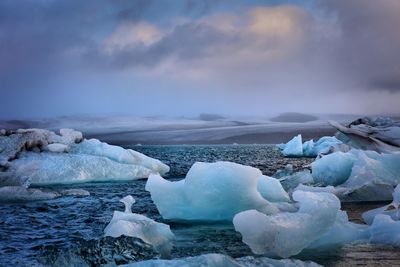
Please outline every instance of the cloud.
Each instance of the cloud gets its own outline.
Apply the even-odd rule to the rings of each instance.
[[[250,1],[177,1],[173,0],[157,1],[87,0],[82,3],[74,1],[0,1],[0,90],[7,98],[0,98],[0,107],[3,114],[13,115],[16,106],[19,114],[33,113],[44,97],[70,99],[79,96],[79,110],[94,112],[111,102],[116,104],[108,107],[108,111],[135,111],[128,99],[141,99],[141,112],[151,112],[167,105],[163,102],[167,97],[182,114],[191,109],[200,111],[206,102],[210,112],[260,113],[285,111],[328,112],[372,112],[368,106],[374,98],[374,112],[398,112],[398,105],[390,104],[400,101],[400,52],[400,33],[396,28],[400,23],[400,1],[394,0],[300,1],[296,0]],[[49,112],[42,106],[40,112],[61,114],[72,111],[66,104],[62,109],[55,105]]]

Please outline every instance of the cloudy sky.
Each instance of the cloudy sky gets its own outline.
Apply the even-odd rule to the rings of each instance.
[[[400,0],[331,0],[286,1],[228,0],[138,0],[134,1],[108,0],[67,1],[39,0],[23,1],[3,0],[0,4],[0,118],[25,118],[88,114],[106,114],[191,116],[206,112],[230,115],[266,115],[289,111],[312,113],[353,113],[357,114],[400,113]]]

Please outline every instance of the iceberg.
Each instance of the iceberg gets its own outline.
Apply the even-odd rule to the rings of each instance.
[[[8,170],[8,172],[13,174],[16,178],[29,176],[31,185],[40,186],[38,185],[61,184],[80,183],[98,181],[110,181],[133,180],[147,177],[154,172],[140,165],[126,164],[122,164],[104,157],[78,154],[42,153],[22,153],[20,158],[16,159]],[[26,174],[24,166],[30,165],[31,172]]]
[[[355,242],[367,242],[370,237],[370,228],[366,225],[349,222],[348,216],[346,212],[339,210],[337,214],[336,219],[334,223],[327,232],[326,232],[315,241],[310,244],[306,249],[328,249],[341,246]]]
[[[311,164],[312,170],[312,176],[315,182],[325,185],[331,185],[335,186],[344,183],[348,179],[352,172],[352,168],[354,163],[354,156],[349,153],[337,152],[325,156],[315,161]]]
[[[9,135],[0,136],[0,186],[22,186],[67,183],[73,183],[97,181],[130,180],[146,178],[151,174],[164,174],[169,171],[169,167],[158,160],[149,157],[133,150],[107,144],[95,139],[85,140],[80,132],[69,129],[61,129],[59,135],[51,131],[39,129],[21,129],[14,132],[10,132]]]
[[[276,256],[286,258],[299,253],[304,249],[323,236],[332,226],[335,222],[340,206],[340,202],[338,198],[332,194],[326,193],[316,193],[300,191],[295,191],[292,196],[294,200],[299,202],[299,210],[293,213],[287,212],[283,212],[272,215],[267,215],[254,210],[249,210],[241,212],[235,215],[233,222],[236,231],[242,233],[243,242],[247,244],[255,254],[265,254],[268,256]]]
[[[303,156],[302,137],[300,134],[296,136],[285,145],[282,152],[285,156],[295,157],[299,157]]]
[[[389,215],[380,214],[375,217],[371,226],[371,233],[370,242],[374,244],[379,244],[390,245],[396,247],[400,247],[400,221],[393,220]]]
[[[174,239],[174,235],[171,231],[169,225],[157,222],[143,215],[132,213],[131,207],[135,202],[134,198],[129,195],[119,200],[125,204],[125,212],[115,211],[114,212],[112,219],[105,229],[105,236],[110,236],[115,238],[123,235],[138,238],[153,246],[156,251],[161,254],[161,257],[166,258],[170,257],[170,252],[172,248],[172,240]]]
[[[189,221],[231,221],[235,214],[245,210],[254,209],[267,214],[276,214],[279,210],[275,204],[268,201],[267,199],[279,201],[287,199],[287,197],[279,186],[277,182],[262,175],[259,169],[230,162],[203,163],[197,162],[190,169],[187,174],[185,179],[175,182],[167,181],[159,175],[150,175],[145,188],[150,192],[152,200],[156,205],[163,218],[168,220]],[[268,195],[273,189],[277,190],[274,194]],[[262,192],[260,194],[259,187]]]
[[[312,170],[312,176],[316,184],[323,185],[330,185],[337,186],[339,191],[342,193],[341,198],[348,200],[366,200],[371,201],[391,199],[391,194],[393,191],[393,187],[400,183],[400,153],[384,154],[379,154],[373,151],[365,151],[353,149],[348,152],[336,152],[322,157],[318,159],[311,164]]]
[[[234,259],[226,255],[222,254],[211,253],[192,257],[188,257],[170,260],[161,260],[159,259],[142,261],[124,265],[122,267],[172,267],[176,266],[179,267],[200,266],[219,267],[253,267],[257,266],[276,267],[317,267],[322,266],[310,261],[304,261],[289,259],[284,259],[280,260],[263,257],[254,257],[250,256],[238,258]]]
[[[339,140],[333,136],[329,136],[321,137],[316,143],[312,140],[307,141],[302,144],[302,138],[301,134],[296,136],[286,144],[278,144],[277,147],[281,149],[283,154],[288,157],[316,157],[322,155],[329,154],[338,151],[346,152],[350,150],[350,147]]]
[[[335,195],[325,192],[310,191],[306,192],[301,188],[293,192],[293,199],[299,203],[299,210],[296,212],[283,212],[272,215],[266,215],[253,210],[245,211],[238,214],[234,217],[233,222],[236,230],[242,234],[243,242],[247,244],[255,254],[261,254],[269,256],[280,257],[286,258],[299,253],[304,249],[328,249],[333,248],[357,241],[358,242],[367,242],[370,237],[370,231],[369,226],[350,222],[346,212],[340,210],[340,201]]]
[[[125,149],[121,147],[107,144],[96,139],[92,139],[86,140],[85,138],[81,143],[71,146],[70,153],[76,154],[93,155],[91,156],[105,157],[113,161],[124,164],[131,164],[141,166],[153,171],[154,173],[158,173],[162,175],[166,174],[169,170],[169,167],[167,165],[156,159],[151,158],[141,153],[135,151],[131,149]]]
[[[355,148],[367,150],[373,150],[379,152],[388,153],[400,151],[400,122],[394,122],[391,118],[383,117],[373,118],[365,117],[352,122],[346,126],[334,121],[329,121],[330,124],[339,131],[338,138]]]

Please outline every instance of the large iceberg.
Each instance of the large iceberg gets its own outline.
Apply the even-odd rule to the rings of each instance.
[[[195,221],[231,221],[235,214],[245,210],[254,209],[267,214],[273,214],[278,212],[281,205],[272,202],[289,200],[287,194],[282,188],[278,181],[273,180],[274,178],[263,176],[259,169],[230,162],[203,163],[197,162],[191,168],[187,174],[185,179],[175,182],[168,181],[164,179],[159,175],[151,175],[148,180],[146,186],[146,190],[150,192],[152,198],[163,218],[168,220]],[[286,208],[291,209],[289,205],[282,205],[282,208]]]
[[[197,256],[192,257],[188,257],[170,260],[161,260],[159,259],[142,261],[121,266],[126,267],[184,267],[197,266],[220,267],[253,267],[257,266],[276,267],[317,267],[322,266],[310,261],[304,261],[289,259],[284,259],[280,260],[263,257],[254,257],[250,256],[238,258],[234,259],[224,254],[219,254],[213,253],[211,254],[205,254]]]
[[[332,153],[338,151],[343,151],[345,152],[349,150],[349,146],[343,143],[343,142],[332,136],[327,136],[320,138],[316,143],[312,140],[307,141],[302,144],[302,138],[301,134],[296,136],[286,144],[281,144],[277,145],[282,151],[283,155],[290,157],[316,157],[320,155]]]
[[[296,212],[283,212],[272,215],[266,215],[255,210],[250,210],[239,213],[234,217],[233,222],[236,230],[242,234],[243,242],[247,244],[255,254],[264,254],[270,256],[288,257],[298,254],[304,249],[322,248],[333,247],[359,240],[368,240],[369,236],[369,231],[368,226],[355,224],[348,221],[347,214],[340,210],[340,201],[336,196],[330,193],[312,192],[298,191],[293,192],[293,199],[299,202],[299,210]]]
[[[163,258],[169,257],[172,246],[172,242],[174,238],[174,235],[171,231],[169,226],[165,224],[156,222],[149,218],[140,214],[132,213],[131,207],[135,202],[134,198],[130,195],[119,200],[125,204],[125,212],[115,211],[114,212],[112,219],[105,229],[105,236],[118,237],[123,235],[133,237],[139,238],[145,242],[153,246],[156,251],[160,253]]]
[[[65,183],[118,180],[130,180],[146,178],[151,174],[159,173],[164,174],[169,171],[169,167],[158,160],[153,159],[133,150],[107,144],[95,139],[83,139],[82,133],[69,129],[61,129],[59,135],[51,131],[38,129],[23,129],[4,136],[0,136],[0,186],[22,186]]]

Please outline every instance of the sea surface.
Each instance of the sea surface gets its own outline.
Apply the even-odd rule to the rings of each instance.
[[[145,188],[145,179],[130,182],[94,183],[52,186],[45,190],[79,188],[89,191],[91,195],[87,197],[69,196],[51,200],[19,203],[0,203],[0,266],[69,266],[71,261],[79,259],[89,265],[125,263],[135,259],[130,254],[129,240],[118,240],[119,252],[105,250],[98,254],[99,240],[103,240],[104,228],[110,222],[114,210],[123,210],[124,206],[118,199],[130,194],[137,200],[132,208],[133,212],[142,214],[158,221],[163,221]],[[170,166],[171,170],[167,178],[173,180],[178,180],[183,178],[193,163],[197,161],[212,162],[226,160],[257,167],[266,175],[271,175],[288,164],[293,164],[296,170],[306,168],[312,160],[304,158],[289,159],[282,157],[279,151],[272,145],[176,145],[172,146],[125,146],[161,160]],[[181,224],[168,222],[176,237],[171,258],[200,255],[206,253],[223,253],[235,257],[252,255],[251,251],[241,240],[240,234],[235,232],[232,225],[219,225]],[[304,260],[311,260],[327,266],[400,266],[400,249],[384,246],[376,246],[360,243],[326,251],[306,251],[295,257]],[[351,220],[360,222],[360,215],[363,211],[384,205],[381,203],[344,203],[343,208],[348,211]],[[119,255],[111,257],[106,253]],[[82,246],[85,250],[83,255]]]

